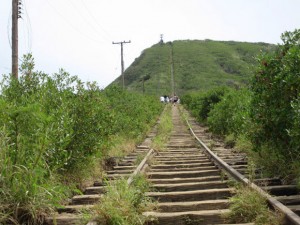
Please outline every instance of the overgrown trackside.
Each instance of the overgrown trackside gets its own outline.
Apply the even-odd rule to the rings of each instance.
[[[213,132],[219,135],[224,135],[237,142],[241,148],[251,150],[259,154],[254,154],[258,164],[267,175],[278,176],[290,181],[300,176],[299,162],[300,138],[299,124],[300,124],[299,104],[300,78],[299,80],[300,69],[299,65],[300,51],[299,38],[300,40],[300,31],[296,30],[293,32],[287,32],[282,35],[283,44],[277,46],[276,52],[263,54],[257,58],[258,64],[249,89],[238,90],[232,89],[217,95],[219,96],[218,101],[213,101],[216,97],[216,93],[220,93],[219,89],[204,94],[188,95],[183,98],[185,105],[197,116],[199,120],[207,124]],[[206,110],[207,118],[202,112]]]
[[[282,34],[282,38],[283,44],[277,46],[277,51],[269,53],[264,53],[257,58],[258,65],[252,79],[250,88],[246,89],[238,89],[226,90],[217,101],[210,101],[211,104],[205,104],[207,99],[215,99],[216,89],[206,93],[187,95],[181,99],[183,103],[197,116],[199,121],[208,125],[211,131],[215,134],[223,136],[228,143],[236,144],[236,150],[247,151],[262,175],[266,177],[272,177],[281,178],[282,183],[293,184],[299,183],[300,172],[299,157],[299,150],[300,146],[299,137],[300,133],[299,129],[300,119],[299,109],[300,73],[299,61],[300,57],[300,30],[296,30]],[[207,110],[207,117],[202,116],[201,111],[203,108]]]
[[[163,150],[164,146],[167,142],[173,128],[172,118],[171,116],[172,104],[167,104],[165,107],[165,109],[162,114],[157,128],[157,133],[155,137],[153,139],[151,147],[156,150],[161,151],[159,150]]]
[[[155,206],[155,204],[151,198],[146,196],[146,192],[150,190],[150,184],[143,175],[134,176],[133,183],[129,186],[126,179],[121,179],[114,181],[109,182],[107,186],[107,193],[103,197],[100,202],[95,207],[95,220],[100,224],[106,225],[109,224],[135,225],[139,224],[140,225],[145,224],[145,222],[151,220],[142,214],[144,211],[153,209]]]
[[[156,98],[128,93],[113,87],[103,91],[94,83],[84,84],[78,77],[72,76],[62,70],[52,76],[34,70],[34,61],[31,55],[26,55],[21,68],[22,75],[18,81],[8,76],[2,81],[2,91],[0,97],[0,143],[1,147],[0,156],[0,223],[10,223],[19,224],[23,223],[36,224],[42,223],[44,216],[56,206],[60,204],[73,192],[83,179],[87,177],[99,160],[104,158],[109,152],[116,136],[120,136],[138,141],[144,136],[150,125],[155,122],[162,108]]]

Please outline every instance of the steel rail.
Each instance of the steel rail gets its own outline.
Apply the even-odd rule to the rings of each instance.
[[[300,225],[300,217],[287,207],[283,204],[270,195],[258,186],[252,182],[233,168],[220,158],[207,147],[197,136],[194,132],[188,120],[185,117],[185,120],[188,126],[190,131],[198,142],[199,142],[204,149],[210,159],[216,164],[224,170],[231,176],[238,181],[248,186],[259,193],[264,197],[265,197],[270,205],[275,209],[282,213],[285,217],[286,222],[290,222],[287,224],[292,225],[290,224],[296,225]]]
[[[141,172],[141,171],[145,165],[148,159],[155,153],[153,149],[149,149],[148,153],[146,155],[142,161],[140,163],[133,173],[131,174],[127,181],[127,184],[130,185],[131,185],[132,182],[134,178],[137,174]]]

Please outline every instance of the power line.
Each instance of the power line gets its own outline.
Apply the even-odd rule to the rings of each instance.
[[[70,2],[72,6],[77,12],[78,16],[79,14],[80,16],[87,25],[93,30],[93,34],[100,34],[93,24],[88,21],[88,20],[84,15],[81,10],[80,11],[76,5],[73,1],[70,1]],[[100,35],[103,37],[105,37],[102,34]],[[96,36],[95,37],[96,39]]]
[[[106,37],[104,37],[108,40],[111,39],[111,35],[102,27],[103,26],[99,24],[97,20],[93,14],[84,2],[83,0],[81,0],[81,1],[85,8],[88,12],[88,14],[92,19],[98,26],[106,35]]]
[[[11,28],[10,30],[11,26],[10,26],[12,19],[12,9],[11,7],[10,14],[8,17],[7,26],[7,36],[10,47],[11,48],[12,48],[11,37]]]
[[[49,0],[47,0],[47,2],[53,9],[56,13],[57,14],[66,21],[69,25],[73,29],[81,35],[89,39],[94,42],[99,43],[99,41],[90,36],[86,34],[81,31],[76,27],[64,16],[51,4]]]
[[[28,13],[26,0],[23,0],[24,8],[24,15],[26,16],[25,25],[26,23],[27,32],[27,36],[28,52],[31,52],[32,48],[32,30],[31,21]]]

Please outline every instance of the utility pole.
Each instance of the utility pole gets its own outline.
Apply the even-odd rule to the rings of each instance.
[[[171,71],[171,84],[172,96],[176,95],[175,94],[175,88],[174,73],[174,65],[173,50],[173,45],[174,44],[170,43],[170,55]]]
[[[18,19],[21,18],[21,5],[21,0],[12,0],[12,74],[17,80],[18,78]]]
[[[124,67],[123,52],[123,44],[130,43],[131,43],[130,39],[129,41],[116,42],[112,42],[112,44],[120,44],[121,46],[121,70],[122,82],[123,90],[125,89],[125,85],[124,72]]]

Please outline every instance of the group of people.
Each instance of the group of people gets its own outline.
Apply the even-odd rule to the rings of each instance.
[[[170,97],[166,95],[160,97],[160,102],[165,103],[180,103],[180,101],[179,97],[175,95],[171,97]]]

